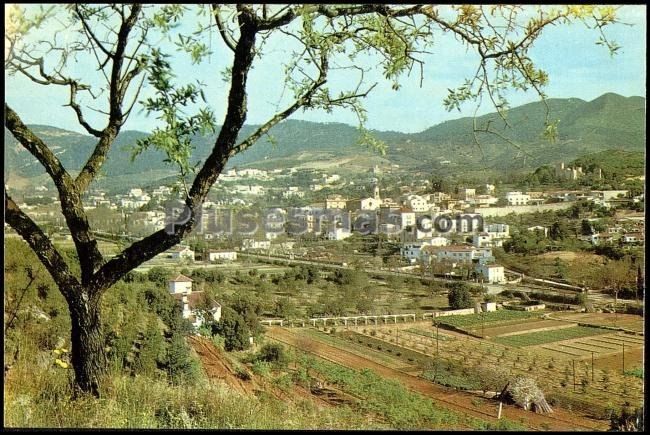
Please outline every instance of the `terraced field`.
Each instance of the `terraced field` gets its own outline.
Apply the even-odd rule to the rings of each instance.
[[[638,315],[628,314],[594,313],[554,313],[550,316],[554,319],[559,319],[572,322],[613,327],[618,327],[627,329],[638,332],[643,332],[644,328],[644,318]]]
[[[515,324],[482,328],[476,328],[469,331],[487,338],[490,337],[500,337],[510,335],[522,334],[538,330],[553,329],[560,329],[562,328],[576,326],[576,324],[569,323],[565,321],[557,320],[543,320],[535,321],[531,319],[529,321],[523,322],[519,322]]]
[[[526,333],[515,335],[496,337],[492,339],[492,341],[509,346],[516,347],[525,347],[557,342],[571,339],[611,333],[611,331],[605,329],[579,326],[575,326],[566,328],[533,332]]]

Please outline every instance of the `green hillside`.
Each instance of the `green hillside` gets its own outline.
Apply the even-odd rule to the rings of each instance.
[[[645,144],[645,99],[641,97],[625,97],[610,92],[590,102],[575,98],[547,100],[546,104],[535,102],[510,109],[507,114],[508,125],[495,113],[478,117],[475,124],[480,127],[490,124],[490,128],[507,137],[511,143],[494,134],[476,133],[480,147],[475,143],[472,117],[443,122],[416,134],[374,131],[375,136],[388,144],[387,156],[382,157],[376,151],[357,144],[359,134],[355,127],[339,123],[318,123],[288,119],[271,130],[274,144],[266,136],[247,151],[231,159],[229,166],[254,166],[270,168],[328,163],[334,167],[366,168],[378,163],[395,163],[406,169],[430,171],[446,160],[455,173],[480,171],[527,170],[561,161],[567,162],[584,155],[611,149],[626,151],[643,151]],[[174,174],[174,168],[164,165],[161,152],[148,150],[131,163],[130,150],[146,133],[135,131],[124,131],[118,137],[101,172],[110,177],[137,175],[143,180],[153,180]],[[95,142],[92,137],[48,126],[34,125],[33,130],[49,144],[71,172],[79,169],[91,152]],[[16,142],[5,128],[5,180],[18,176],[33,177],[42,173],[42,169],[36,160]],[[197,137],[194,142],[196,147],[192,163],[204,160],[212,148],[216,135]],[[553,144],[542,136],[547,106],[550,120],[559,120],[557,141]],[[241,139],[250,134],[257,126],[249,125],[242,128]]]

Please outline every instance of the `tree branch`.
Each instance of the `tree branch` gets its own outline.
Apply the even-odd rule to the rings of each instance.
[[[26,148],[43,166],[58,187],[60,192],[63,188],[63,192],[67,194],[72,184],[72,179],[59,160],[43,141],[32,132],[22,121],[15,111],[5,102],[5,126],[25,149]]]
[[[211,5],[218,30],[224,42],[229,49],[234,52],[236,51],[236,43],[228,33],[226,27],[222,21],[219,14],[220,8],[218,4],[213,4]]]
[[[63,295],[67,298],[79,290],[80,286],[79,282],[75,276],[71,273],[67,264],[61,255],[54,247],[49,239],[33,221],[30,217],[25,214],[12,199],[5,189],[5,221],[26,241],[53,278]]]
[[[307,91],[302,94],[293,104],[283,111],[278,113],[254,132],[247,138],[235,147],[229,152],[229,156],[231,157],[245,150],[251,146],[265,134],[274,126],[288,117],[301,107],[307,106],[311,103],[311,99],[315,93],[327,80],[328,64],[327,58],[325,54],[321,54],[321,62],[319,68],[320,71],[318,79],[314,81]]]
[[[102,291],[108,288],[134,268],[180,242],[184,236],[194,228],[200,207],[210,189],[225,166],[231,150],[244,123],[247,111],[246,96],[246,86],[247,78],[254,56],[254,48],[257,29],[250,10],[240,5],[239,21],[241,35],[237,43],[233,61],[231,85],[228,100],[228,107],[224,122],[215,143],[213,150],[196,177],[188,195],[185,200],[185,207],[181,217],[175,222],[126,248],[123,252],[103,265],[92,278],[91,287],[96,291]]]
[[[116,47],[111,57],[113,62],[110,75],[109,118],[108,124],[102,132],[93,152],[75,180],[75,187],[80,192],[84,192],[100,170],[111,146],[125,120],[122,110],[123,101],[129,84],[142,70],[140,63],[121,78],[121,71],[129,35],[142,8],[141,4],[133,4],[129,15],[122,23],[118,32]]]
[[[18,115],[5,103],[5,110],[6,116],[5,125],[15,138],[35,157],[39,160],[53,180],[58,190],[61,203],[61,209],[66,219],[66,223],[70,230],[79,256],[80,265],[82,272],[82,283],[86,283],[90,278],[97,267],[103,262],[103,258],[98,248],[97,243],[91,234],[87,218],[78,192],[71,177],[58,159],[41,139],[36,136],[22,121]]]

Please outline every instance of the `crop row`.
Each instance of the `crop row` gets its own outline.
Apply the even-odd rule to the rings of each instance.
[[[608,333],[609,331],[600,328],[580,326],[574,327],[555,330],[534,332],[504,337],[496,337],[492,339],[495,342],[509,346],[518,347],[523,347],[550,343],[565,340]]]
[[[503,310],[465,315],[456,315],[446,316],[435,319],[441,323],[439,324],[453,326],[459,328],[470,328],[484,324],[492,324],[511,321],[523,320],[540,317],[539,312],[533,312],[509,310]]]

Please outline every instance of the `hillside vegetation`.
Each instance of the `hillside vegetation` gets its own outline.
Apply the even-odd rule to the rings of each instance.
[[[547,108],[542,102],[535,102],[510,109],[507,115],[509,127],[494,113],[477,118],[476,123],[479,128],[490,122],[491,128],[510,139],[520,150],[493,134],[479,133],[480,149],[474,142],[472,118],[463,118],[438,124],[419,133],[411,134],[375,131],[374,135],[388,145],[387,153],[383,158],[374,149],[358,144],[359,134],[355,127],[339,123],[318,123],[294,120],[288,120],[276,126],[270,131],[273,141],[266,137],[245,152],[231,159],[230,166],[253,165],[257,167],[275,168],[338,160],[337,165],[369,167],[378,162],[398,164],[404,168],[437,168],[463,172],[490,169],[494,170],[532,168],[561,161],[567,162],[580,156],[609,149],[641,152],[645,145],[645,99],[641,97],[623,97],[611,92],[589,102],[574,98],[547,100],[550,121],[559,120],[557,141],[553,144],[542,136]],[[153,149],[147,150],[131,162],[131,148],[147,133],[136,131],[123,131],[118,137],[101,172],[108,177],[98,182],[104,183],[117,176],[138,175],[140,181],[156,180],[174,173],[174,168],[164,165],[162,153]],[[49,126],[31,126],[54,150],[67,168],[73,172],[79,169],[91,152],[94,142],[92,137]],[[6,177],[25,176],[32,177],[42,173],[41,165],[5,130]],[[196,149],[191,164],[205,159],[214,142],[216,135],[196,137],[194,141]],[[257,127],[249,124],[243,128],[240,137],[245,137]],[[449,160],[449,166],[441,168],[440,161]]]

